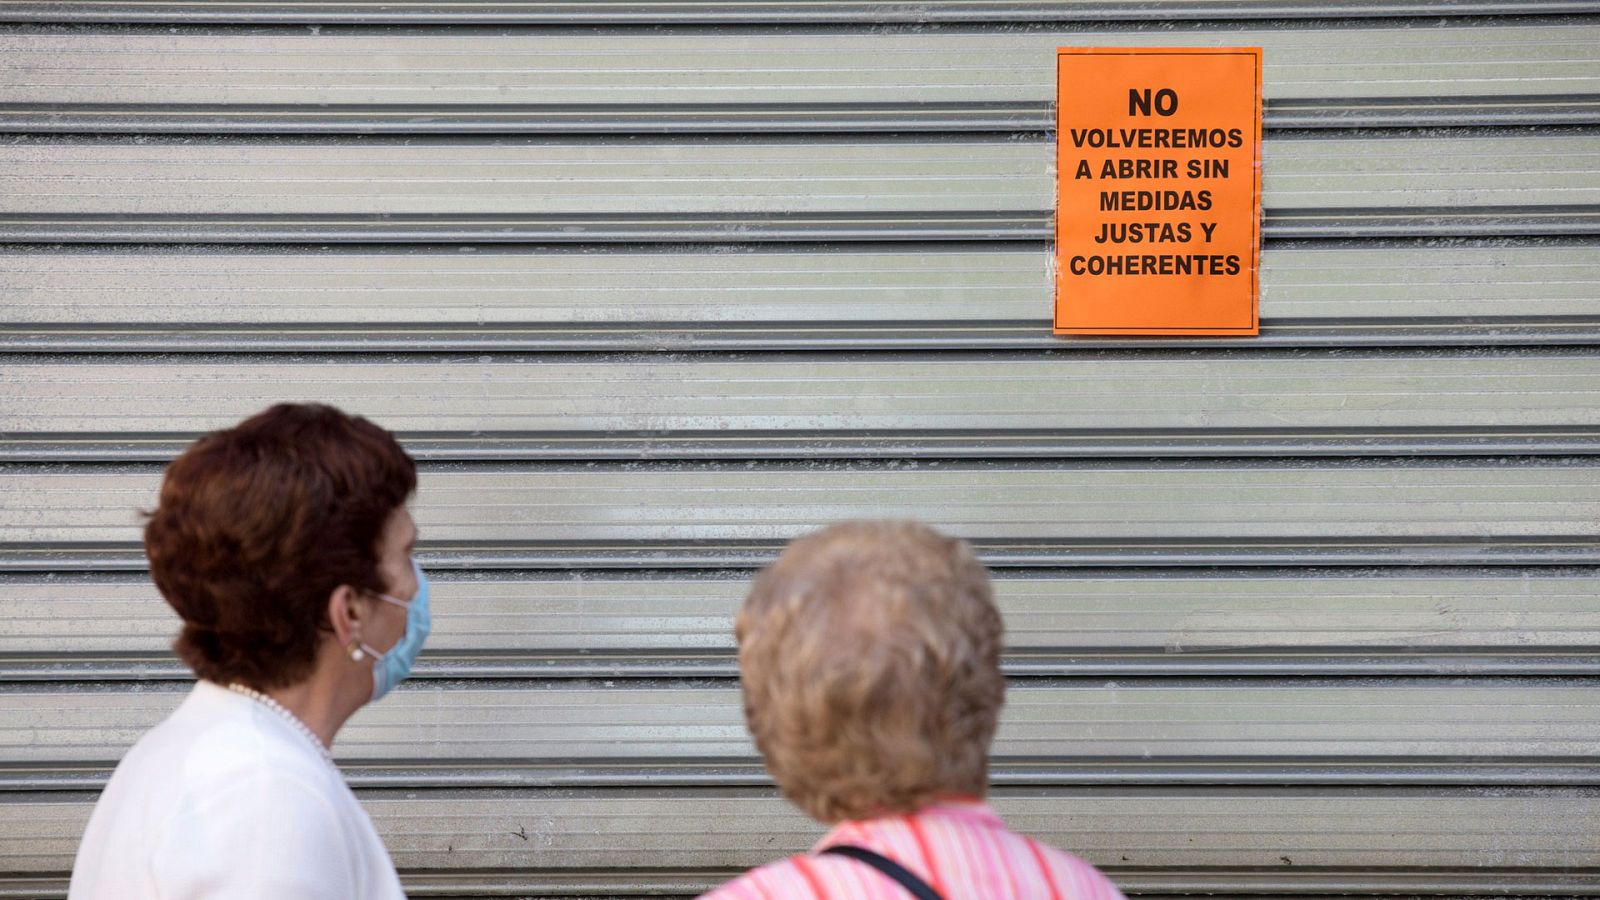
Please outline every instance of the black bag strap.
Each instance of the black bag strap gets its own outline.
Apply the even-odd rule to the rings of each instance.
[[[920,878],[895,861],[868,849],[852,845],[843,844],[830,846],[820,851],[821,853],[844,856],[857,860],[873,867],[902,886],[919,900],[944,900],[937,892]]]

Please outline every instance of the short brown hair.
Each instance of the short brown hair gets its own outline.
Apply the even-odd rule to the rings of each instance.
[[[370,422],[327,406],[281,404],[232,427],[200,438],[167,467],[157,508],[149,515],[144,536],[153,581],[184,623],[173,649],[201,678],[223,684],[237,681],[260,690],[293,685],[310,675],[322,635],[330,629],[325,604],[339,584],[384,591],[378,572],[378,544],[386,519],[402,507],[417,485],[415,464],[390,433]]]
[[[1003,628],[986,571],[965,542],[943,536],[924,524],[904,521],[857,521],[835,525],[792,542],[778,560],[757,576],[736,623],[746,720],[757,746],[784,795],[812,817],[824,823],[915,811],[944,796],[986,794],[989,749],[1005,694],[1000,665]]]

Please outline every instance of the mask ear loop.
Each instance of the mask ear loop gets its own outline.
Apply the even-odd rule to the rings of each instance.
[[[382,661],[388,652],[379,652],[368,646],[358,638],[353,638],[347,646],[347,651],[352,662],[361,662],[368,656],[372,657],[375,664]],[[381,592],[373,591],[367,591],[382,600],[409,611],[411,607],[411,602],[403,601]],[[419,568],[413,558],[413,568]],[[401,640],[406,636],[403,632]],[[409,629],[409,621],[407,627]]]
[[[389,653],[381,652],[358,640],[352,640],[348,648],[349,658],[354,662],[360,662],[370,656],[375,664],[382,661]]]
[[[356,641],[358,651],[363,651],[367,655],[372,657],[375,665],[379,663],[393,651],[393,647],[388,651],[380,652],[362,642]],[[409,616],[412,602],[403,601],[382,592],[370,591],[372,595],[383,601],[406,610]],[[399,646],[409,633],[409,620],[405,630],[394,646]]]
[[[361,662],[368,656],[372,656],[375,662],[381,661],[385,654],[377,652],[358,637],[353,637],[346,646],[346,652],[352,662]],[[379,592],[372,592],[377,596],[389,602],[399,604],[397,600]]]

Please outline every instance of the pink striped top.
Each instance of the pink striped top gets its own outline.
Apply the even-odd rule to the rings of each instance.
[[[811,854],[794,856],[753,870],[703,896],[702,900],[786,900],[793,897],[820,900],[907,900],[910,896],[904,888],[861,861],[815,852],[830,845],[847,843],[873,850],[896,861],[926,881],[946,900],[1124,900],[1120,891],[1093,866],[1069,854],[1010,831],[989,807],[980,803],[949,802],[928,807],[911,816],[896,816],[841,823],[816,844]]]

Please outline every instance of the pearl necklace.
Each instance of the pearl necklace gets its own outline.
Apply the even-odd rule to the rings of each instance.
[[[307,738],[329,764],[336,766],[329,750],[308,726],[290,711],[268,695],[239,683],[231,683],[226,687],[230,691],[251,698],[274,712]]]

